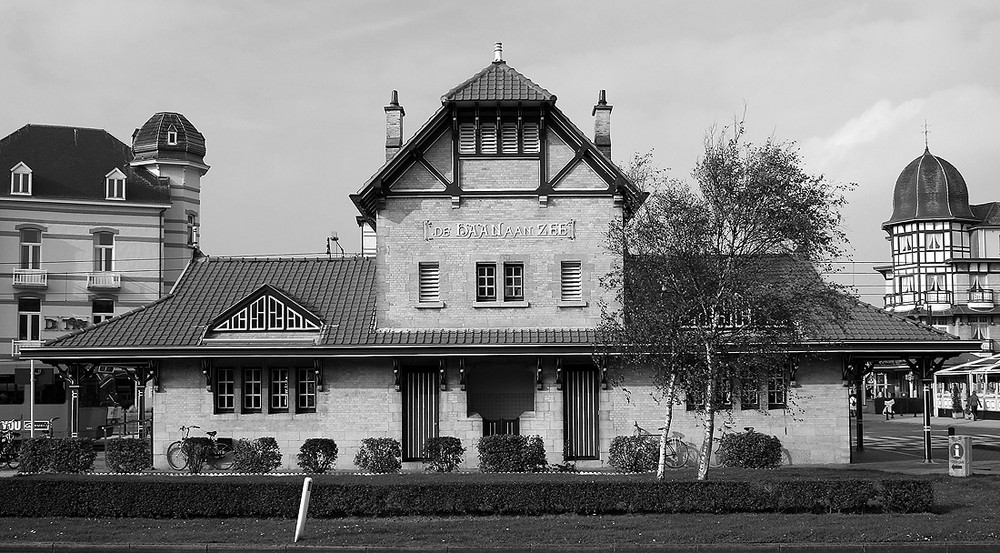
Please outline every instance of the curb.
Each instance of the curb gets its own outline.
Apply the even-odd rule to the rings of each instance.
[[[81,544],[61,542],[33,542],[12,543],[0,543],[0,553],[52,552],[67,553],[79,552],[94,553],[140,552],[147,553],[213,553],[254,552],[357,553],[397,553],[430,552],[469,553],[476,552],[499,553],[515,552],[536,553],[602,552],[621,553],[689,552],[706,553],[876,553],[900,552],[909,553],[977,553],[1000,550],[1000,542],[894,542],[827,544],[821,543],[784,543],[754,544],[746,543],[641,545],[637,544],[567,545],[543,544],[526,544],[522,546],[498,547],[458,546],[432,547],[378,546],[339,546],[224,544],[99,544],[93,543]]]

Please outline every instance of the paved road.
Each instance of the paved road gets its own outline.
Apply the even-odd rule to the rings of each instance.
[[[923,418],[909,415],[899,415],[887,421],[881,416],[870,416],[864,420],[864,452],[860,454],[854,450],[854,461],[858,463],[915,460],[920,460],[924,458],[923,441]],[[1000,462],[1000,421],[990,420],[969,421],[971,420],[931,417],[931,433],[932,455],[934,459],[943,461],[947,457],[948,439],[948,428],[953,427],[957,435],[971,436],[973,445],[973,461]],[[856,420],[852,418],[851,438],[852,448],[856,445]]]

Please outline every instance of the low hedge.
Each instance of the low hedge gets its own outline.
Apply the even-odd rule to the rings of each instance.
[[[609,452],[609,464],[620,472],[631,473],[651,472],[657,469],[659,458],[659,437],[653,436],[617,436],[612,439]]]
[[[280,449],[274,437],[261,437],[254,440],[241,439],[236,442],[233,453],[234,463],[232,468],[234,472],[249,473],[267,473],[278,468],[281,464],[281,457]]]
[[[722,481],[589,481],[574,477],[566,480],[465,482],[338,483],[333,479],[314,483],[309,513],[316,518],[360,516],[499,515],[666,513],[796,512],[894,512],[907,513],[928,511],[933,505],[932,483],[925,480],[777,480],[768,482]],[[268,481],[235,479],[158,481],[147,478],[66,479],[34,477],[0,479],[0,497],[15,497],[19,500],[0,502],[0,516],[29,517],[116,517],[171,518],[268,517],[295,518],[302,484],[298,479]]]
[[[335,464],[338,454],[338,447],[333,439],[327,438],[308,438],[303,444],[297,457],[299,467],[308,472],[317,473],[323,473],[331,469]]]
[[[21,445],[19,459],[20,463],[19,472],[43,472],[48,471],[66,473],[76,473],[92,470],[97,454],[94,449],[94,441],[90,438],[60,438],[38,437],[24,440]]]
[[[137,473],[152,467],[152,458],[150,448],[150,444],[147,440],[135,438],[118,438],[108,440],[106,446],[106,463],[109,470],[113,472],[124,473]]]

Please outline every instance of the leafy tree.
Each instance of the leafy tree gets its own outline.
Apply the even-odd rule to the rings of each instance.
[[[653,168],[651,155],[636,156],[627,172],[651,194],[632,217],[609,232],[609,244],[623,259],[603,281],[616,295],[616,304],[603,308],[601,346],[621,367],[649,372],[664,396],[666,409],[658,476],[662,478],[666,441],[679,391],[695,403],[704,418],[703,444],[712,445],[716,412],[727,397],[765,382],[774,369],[785,370],[796,360],[793,351],[824,322],[843,320],[848,308],[841,290],[818,277],[817,268],[830,269],[847,241],[840,226],[845,187],[806,173],[794,143],[768,139],[760,145],[747,142],[743,122],[737,121],[733,126],[711,130],[706,137],[704,154],[693,169],[694,186],[666,178],[664,171]],[[702,446],[698,461],[698,479],[707,478],[711,448]]]

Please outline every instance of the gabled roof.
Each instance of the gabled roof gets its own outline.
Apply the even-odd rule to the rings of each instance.
[[[987,226],[1000,226],[1000,202],[991,202],[972,206],[971,205],[972,212],[979,221],[978,225]]]
[[[555,102],[556,97],[511,67],[501,60],[492,63],[467,80],[452,89],[440,98],[442,103],[457,102]]]
[[[126,175],[126,197],[129,203],[170,204],[169,186],[144,168],[130,167],[133,156],[129,147],[102,129],[40,125],[26,125],[0,141],[0,170],[7,171],[22,161],[32,170],[32,198],[106,201],[105,176],[116,167]],[[0,196],[9,196],[10,188],[0,186]]]
[[[246,354],[280,356],[363,356],[492,354],[497,355],[590,355],[598,339],[594,328],[525,328],[375,329],[375,264],[372,258],[294,259],[204,257],[193,260],[171,294],[151,304],[51,341],[39,350],[23,349],[23,358],[112,360],[170,357],[238,356]],[[828,351],[903,352],[926,351],[969,351],[970,343],[943,332],[852,299],[849,316],[843,325],[830,323],[804,345],[807,350]],[[222,346],[207,335],[212,322],[259,291],[272,289],[282,291],[325,322],[314,339],[292,343],[246,341]]]

